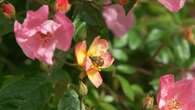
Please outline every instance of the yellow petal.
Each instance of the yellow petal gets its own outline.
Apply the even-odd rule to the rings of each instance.
[[[86,55],[86,50],[87,46],[86,48],[86,42],[84,41],[77,43],[75,47],[75,53],[76,59],[78,64],[82,66],[84,62]]]
[[[100,39],[99,35],[98,37],[95,38],[90,47],[87,54],[89,55],[87,56],[100,56],[103,54],[101,53],[105,53],[108,49],[109,45],[108,46],[108,41],[104,39]]]
[[[87,75],[89,79],[96,88],[97,88],[101,85],[103,81],[100,74],[97,70],[98,69],[92,69],[88,71],[87,70]]]

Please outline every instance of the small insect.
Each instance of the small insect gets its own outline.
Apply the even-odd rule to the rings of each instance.
[[[95,66],[103,66],[104,62],[103,58],[102,58],[99,56],[90,56],[90,58],[92,62]]]

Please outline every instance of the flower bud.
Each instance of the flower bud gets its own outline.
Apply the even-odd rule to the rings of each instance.
[[[79,89],[79,93],[82,97],[83,96],[87,95],[88,91],[88,89],[86,85],[81,81],[80,80]]]
[[[69,0],[56,0],[55,6],[56,10],[56,11],[64,13],[68,12],[71,6],[69,2]]]
[[[10,3],[6,3],[2,4],[1,8],[3,12],[3,13],[6,17],[10,19],[14,17],[16,12],[15,11],[15,7]]]
[[[129,0],[119,0],[119,4],[123,6],[126,5],[127,5],[128,1]]]
[[[193,44],[195,44],[195,40],[192,27],[186,27],[188,28],[184,28],[183,34],[184,32],[184,38],[189,42]]]
[[[145,110],[151,110],[152,109],[154,105],[153,106],[154,102],[154,98],[148,95],[149,96],[146,96],[143,102],[143,106]]]

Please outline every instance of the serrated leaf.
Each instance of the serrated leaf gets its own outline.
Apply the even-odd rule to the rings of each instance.
[[[58,110],[81,110],[80,106],[80,102],[78,94],[73,90],[67,90],[64,94],[64,95],[60,101],[59,102],[58,106]]]
[[[8,85],[0,90],[0,110],[41,110],[44,108],[45,104],[47,104],[50,97],[51,91],[51,85],[49,81],[45,77],[41,76],[33,76],[35,77],[24,78],[16,81]]]

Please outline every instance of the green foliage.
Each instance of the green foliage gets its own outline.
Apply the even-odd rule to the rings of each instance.
[[[80,107],[81,106],[80,103],[78,94],[73,90],[69,90],[65,91],[64,95],[60,100],[58,106],[58,110],[81,110]]]
[[[4,86],[0,91],[0,109],[3,110],[42,110],[48,102],[51,95],[51,84],[48,80],[48,79],[43,76],[39,76],[34,76],[22,78],[9,84]]]

